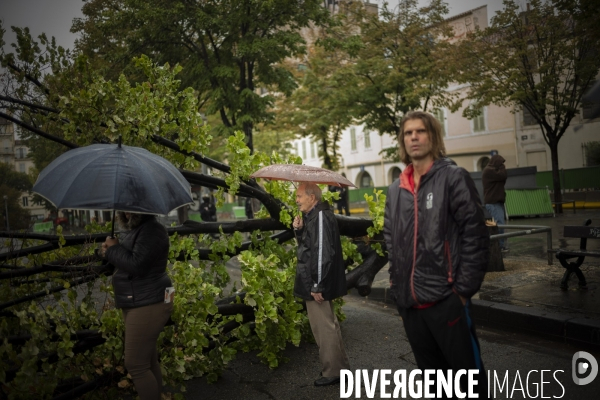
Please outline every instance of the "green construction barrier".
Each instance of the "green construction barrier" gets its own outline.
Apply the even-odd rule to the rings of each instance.
[[[590,167],[585,167],[569,169],[563,169],[559,170],[559,175],[562,190],[574,190],[595,189],[600,188],[600,166],[592,166]],[[553,190],[553,184],[552,171],[536,172],[536,185],[539,187],[543,187],[547,186],[550,190]]]
[[[53,230],[54,226],[53,222],[51,221],[47,222],[35,223],[33,227],[33,231],[37,233],[38,232],[49,232]]]
[[[542,188],[538,189],[507,189],[505,206],[507,215],[509,218],[518,216],[522,217],[541,216],[553,216],[554,212],[549,194],[547,188]]]
[[[245,209],[245,207],[241,207],[235,206],[231,208],[233,209],[232,210],[236,219],[241,219],[246,218]]]
[[[194,221],[198,222],[202,222],[202,221],[200,213],[190,213],[192,212],[188,213],[188,219]]]

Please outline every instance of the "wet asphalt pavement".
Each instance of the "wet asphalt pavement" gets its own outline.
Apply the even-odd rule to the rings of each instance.
[[[489,273],[475,301],[503,309],[506,318],[510,320],[514,312],[524,311],[518,318],[528,318],[527,312],[534,312],[532,324],[543,331],[546,315],[562,315],[579,318],[592,327],[593,334],[600,335],[600,302],[597,289],[600,283],[600,259],[587,259],[582,268],[588,280],[588,291],[578,290],[575,280],[568,291],[561,291],[558,286],[564,270],[555,259],[552,266],[547,265],[547,237],[542,234],[509,239],[509,252],[504,255],[507,272]],[[491,398],[503,399],[546,398],[578,399],[596,399],[600,390],[600,376],[586,386],[576,385],[572,377],[572,358],[577,351],[586,350],[600,362],[600,350],[586,342],[561,342],[555,338],[538,334],[514,324],[506,329],[496,329],[485,323],[485,313],[480,324],[476,319],[484,364],[492,378],[496,375],[500,383],[506,378],[506,385],[500,390],[501,383],[491,386]],[[317,345],[303,342],[298,348],[290,344],[284,352],[289,361],[272,370],[260,362],[255,353],[238,354],[215,384],[208,384],[204,378],[193,379],[187,383],[186,399],[246,399],[250,400],[317,399],[341,399],[340,386],[317,388],[313,384],[320,371]],[[386,282],[386,271],[382,270],[374,283],[374,291],[369,298],[347,295],[344,310],[347,318],[341,325],[352,369],[368,370],[370,374],[375,370],[388,369],[392,371],[405,370],[410,373],[416,366],[412,352],[405,335],[401,320],[393,306],[377,300],[376,289],[384,289]],[[579,248],[579,240],[562,238],[563,225],[581,225],[585,219],[592,218],[592,225],[600,226],[600,210],[568,212],[554,218],[511,219],[507,224],[550,226],[553,231],[553,248],[564,247]],[[349,398],[382,398],[379,384],[373,396],[366,396],[364,383],[359,397],[354,391]],[[589,240],[588,249],[600,249],[600,240]],[[232,266],[232,280],[240,274]],[[419,398],[408,394],[406,398]]]

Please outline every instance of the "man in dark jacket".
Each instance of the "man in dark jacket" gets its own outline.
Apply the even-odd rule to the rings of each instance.
[[[501,155],[494,155],[488,164],[484,169],[482,173],[482,182],[484,194],[484,202],[485,206],[498,225],[505,225],[505,210],[504,205],[506,196],[504,187],[507,179],[507,172],[504,164],[505,160]],[[499,242],[501,250],[506,251],[504,239],[500,239]],[[500,233],[504,233],[504,229],[497,231]]]
[[[344,263],[338,227],[333,213],[327,204],[321,202],[321,190],[315,183],[303,183],[297,188],[296,201],[303,216],[295,218],[293,225],[298,243],[297,256],[297,266],[294,295],[305,300],[311,329],[319,348],[319,355],[323,367],[320,378],[314,381],[315,386],[324,386],[339,383],[341,369],[350,369],[341,334],[339,323],[335,315],[332,300],[347,294]]]
[[[391,292],[395,299],[419,369],[452,370],[479,369],[477,391],[480,398],[487,398],[487,386],[474,326],[469,311],[470,298],[480,289],[489,256],[489,237],[477,191],[467,171],[446,158],[440,124],[431,114],[415,111],[406,114],[401,122],[399,138],[401,160],[408,165],[401,175],[389,188],[386,200],[384,220],[384,234],[388,251]],[[461,380],[461,386],[465,389],[466,382]]]
[[[216,208],[214,204],[210,200],[210,196],[203,196],[202,199],[203,201],[200,206],[200,213],[201,217],[204,222],[213,222],[217,221],[216,212]]]

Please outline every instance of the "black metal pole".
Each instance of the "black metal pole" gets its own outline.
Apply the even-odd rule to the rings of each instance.
[[[114,238],[115,222],[115,209],[113,209],[112,226],[111,234],[111,238]]]
[[[9,196],[5,195],[3,197],[5,204],[5,210],[6,226],[6,230],[9,231],[10,231],[9,223],[8,206],[7,199],[8,201],[8,197]]]

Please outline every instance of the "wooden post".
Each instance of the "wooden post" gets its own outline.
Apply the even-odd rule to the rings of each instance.
[[[500,245],[498,240],[490,240],[490,257],[486,272],[494,272],[505,271]],[[488,226],[488,228],[490,235],[498,234],[498,227],[494,225],[495,226]]]

